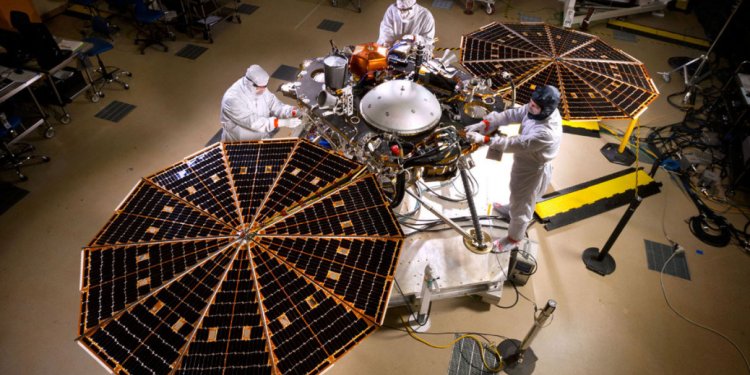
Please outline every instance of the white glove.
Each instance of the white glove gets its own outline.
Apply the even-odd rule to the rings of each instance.
[[[298,126],[302,123],[302,120],[298,118],[291,118],[287,119],[278,119],[277,121],[278,127],[281,127],[294,128]]]
[[[467,133],[472,132],[477,132],[483,134],[485,134],[485,129],[489,128],[488,127],[488,123],[484,120],[477,123],[467,126],[464,128]]]
[[[471,132],[467,132],[465,138],[469,141],[474,144],[484,144],[485,142],[485,136],[479,133],[474,131],[469,131]]]

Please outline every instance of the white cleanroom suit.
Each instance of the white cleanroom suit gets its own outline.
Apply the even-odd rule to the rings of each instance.
[[[426,46],[428,51],[432,51],[435,35],[435,22],[433,17],[429,10],[417,4],[415,0],[398,0],[396,4],[392,4],[387,8],[380,25],[380,31],[377,43],[389,47],[393,46],[395,42],[407,35],[413,35],[415,38],[415,42],[421,42]]]
[[[491,149],[503,152],[510,152],[514,154],[510,180],[509,224],[508,237],[503,245],[517,242],[525,237],[526,228],[533,218],[536,201],[545,191],[550,181],[552,169],[551,162],[559,152],[562,135],[562,119],[557,108],[559,101],[559,92],[552,86],[540,86],[532,96],[532,100],[541,108],[541,112],[535,115],[529,112],[531,103],[518,108],[509,109],[499,113],[494,112],[486,116],[483,122],[467,127],[467,138],[476,143],[487,143]],[[500,127],[512,123],[521,123],[519,134],[511,137],[499,136],[487,137]]]
[[[300,124],[301,120],[290,118],[296,115],[296,109],[292,106],[282,103],[276,96],[265,89],[269,79],[268,75],[259,65],[252,65],[243,77],[236,81],[224,94],[221,105],[220,121],[223,129],[222,136],[222,141],[226,142],[231,141],[258,140],[272,137],[279,127],[294,127]]]

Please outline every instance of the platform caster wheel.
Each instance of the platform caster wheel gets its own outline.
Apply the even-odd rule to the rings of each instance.
[[[124,74],[128,77],[132,78],[133,76],[132,72],[127,72]]]
[[[487,7],[486,5],[485,10],[486,14],[490,15],[494,14],[496,9],[494,4],[487,4]]]
[[[50,127],[45,130],[44,135],[45,138],[50,139],[54,137],[55,133],[55,129],[51,127]]]
[[[46,156],[42,156],[41,159],[42,161],[46,163],[50,161],[51,160],[50,157]]]
[[[17,173],[18,176],[21,181],[27,181],[28,179],[29,178],[25,175],[19,172],[20,173]]]
[[[62,124],[66,125],[70,123],[72,119],[71,118],[70,114],[68,114],[66,113],[57,120]]]
[[[242,23],[240,16],[236,16],[237,23],[240,24]]]
[[[129,90],[130,87],[129,84],[126,83],[123,85],[124,89]]]
[[[91,95],[90,95],[89,99],[92,103],[96,103],[100,101],[101,98],[99,94],[95,93]]]

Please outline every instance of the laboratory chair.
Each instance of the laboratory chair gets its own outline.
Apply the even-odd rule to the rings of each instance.
[[[41,68],[46,70],[56,66],[71,55],[72,51],[60,49],[57,42],[47,27],[41,23],[31,23],[27,14],[19,11],[10,11],[11,25],[18,30],[22,38],[24,44],[34,58],[36,58]]]
[[[101,54],[106,53],[114,48],[113,44],[101,38],[95,37],[90,37],[83,40],[93,45],[86,53],[86,56],[90,58],[95,57],[98,63],[98,67],[94,71],[99,74],[92,83],[93,89],[100,98],[104,96],[102,89],[107,85],[114,82],[119,84],[125,89],[129,89],[129,84],[122,80],[119,76],[124,75],[128,77],[132,77],[132,73],[113,66],[106,66],[101,58]],[[100,17],[96,16],[92,18],[92,25],[94,25],[94,29],[102,33],[106,33],[108,26],[107,21]]]
[[[170,32],[166,24],[162,24],[166,15],[165,11],[149,9],[143,0],[134,0],[135,8],[135,17],[137,32],[135,43],[143,43],[140,50],[141,54],[145,54],[145,49],[153,45],[157,45],[162,47],[165,53],[169,48],[162,42],[166,36],[174,41],[174,34]]]
[[[41,155],[33,154],[34,146],[29,144],[21,143],[11,144],[12,140],[20,133],[24,131],[21,119],[16,116],[9,116],[0,127],[0,168],[5,169],[13,169],[20,180],[25,181],[29,178],[20,169],[31,161],[49,162],[50,158],[45,155]]]
[[[4,53],[0,53],[0,65],[11,68],[17,69],[21,69],[31,58],[30,52],[25,47],[20,33],[13,31],[0,28],[0,45],[5,51]]]

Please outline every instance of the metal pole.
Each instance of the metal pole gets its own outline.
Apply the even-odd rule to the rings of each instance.
[[[618,149],[618,153],[623,153],[625,149],[629,142],[629,138],[630,138],[634,130],[638,126],[638,117],[634,117],[629,123],[629,125],[624,135],[620,145]]]
[[[552,315],[556,308],[556,301],[550,299],[542,310],[538,317],[535,320],[534,324],[524,339],[520,346],[518,354],[521,360],[525,351],[530,347],[531,343],[543,327],[546,322]]]
[[[640,204],[642,202],[643,198],[637,195],[636,195],[630,204],[626,212],[618,223],[616,227],[610,236],[608,240],[597,258],[598,261],[602,261],[608,254],[611,248],[630,219]]]
[[[546,305],[542,310],[538,317],[535,317],[534,324],[522,342],[515,339],[506,339],[498,345],[498,351],[502,354],[504,365],[502,370],[509,375],[524,375],[533,374],[537,358],[533,350],[530,346],[532,342],[556,309],[557,302],[553,300],[548,300]]]
[[[706,54],[705,53],[706,58],[702,59],[701,63],[698,67],[696,71],[693,75],[687,87],[687,92],[683,99],[683,103],[687,103],[690,99],[691,93],[694,85],[709,57],[711,53],[720,39],[724,32],[727,28],[736,13],[742,4],[743,0],[738,0],[738,1],[727,20],[724,24],[722,28],[715,38]]]
[[[626,212],[619,222],[601,251],[597,248],[593,247],[587,249],[583,252],[582,259],[588,269],[603,276],[613,273],[616,267],[615,259],[609,253],[611,248],[630,219],[642,201],[642,197],[635,195]]]
[[[462,156],[459,162],[459,170],[463,184],[468,206],[469,206],[471,217],[473,223],[476,246],[480,248],[484,248],[487,245],[483,243],[483,235],[474,203],[468,176],[466,170],[466,164],[465,160]]]
[[[471,241],[475,240],[473,236],[467,232],[461,227],[449,218],[445,216],[419,197],[407,189],[406,188],[406,193],[410,195],[420,203],[424,207],[458,232],[465,238]]]
[[[431,304],[432,295],[434,284],[436,279],[432,276],[432,270],[429,264],[425,268],[424,272],[423,283],[421,293],[420,304],[419,311],[416,318],[417,324],[420,326],[424,326],[426,324],[429,317],[429,312]]]

